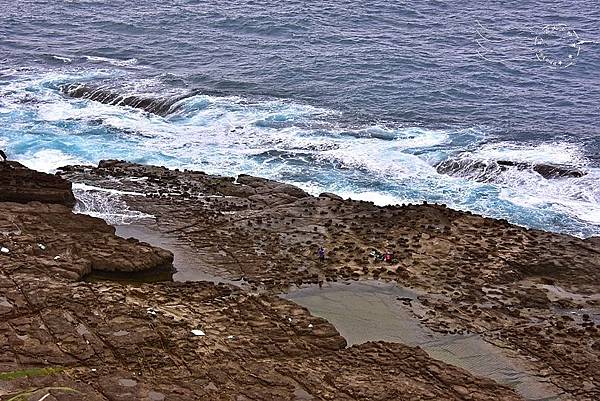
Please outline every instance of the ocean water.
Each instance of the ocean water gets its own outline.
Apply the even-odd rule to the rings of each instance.
[[[97,163],[100,159],[115,158],[228,175],[247,173],[293,183],[316,194],[324,190],[381,204],[436,202],[532,227],[582,236],[600,235],[600,9],[591,1],[460,2],[450,1],[407,2],[359,1],[157,1],[0,1],[0,148],[32,168],[49,171],[70,163]],[[171,112],[160,115],[124,105],[70,97],[60,89],[70,84],[84,84],[120,95],[170,100]],[[551,164],[578,173],[560,177],[543,177],[535,167]],[[463,166],[455,171],[438,172],[438,164],[451,160]]]

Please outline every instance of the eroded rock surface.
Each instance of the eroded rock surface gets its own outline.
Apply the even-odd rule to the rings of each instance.
[[[190,246],[200,265],[228,274],[232,278],[243,278],[256,288],[279,291],[294,283],[317,283],[329,280],[373,278],[395,281],[420,293],[420,308],[414,312],[433,329],[448,333],[473,332],[491,342],[519,352],[529,367],[564,391],[566,399],[594,400],[600,398],[600,336],[597,328],[600,318],[600,245],[597,239],[582,240],[570,236],[525,229],[500,221],[452,210],[440,205],[421,205],[378,207],[366,202],[343,200],[328,193],[315,198],[294,187],[241,175],[237,180],[186,171],[181,172],[108,160],[96,168],[69,167],[63,174],[70,179],[103,187],[138,192],[146,195],[122,197],[131,208],[156,216],[156,227],[164,234],[177,236]],[[394,252],[394,263],[384,263],[370,256],[373,250]],[[316,252],[319,245],[327,249],[326,262],[319,262]]]
[[[122,94],[115,92],[108,88],[90,86],[82,83],[76,83],[62,86],[60,91],[69,97],[87,99],[105,104],[120,106],[125,106],[140,109],[150,113],[165,116],[178,110],[182,106],[178,102],[188,97],[192,96],[195,92],[182,96],[178,96],[158,98],[128,94]]]
[[[2,248],[0,263],[6,271],[15,271],[21,269],[39,269],[75,279],[80,279],[91,271],[134,272],[169,267],[174,259],[172,253],[132,239],[126,240],[115,235],[115,228],[107,224],[101,219],[73,213],[71,207],[75,202],[71,187],[71,183],[60,177],[31,170],[15,162],[0,163],[0,244]],[[29,259],[30,265],[23,265],[23,259]]]
[[[22,204],[5,202],[0,204],[0,243],[8,252],[0,254],[0,262],[5,270],[10,271],[26,269],[41,269],[78,280],[92,271],[135,272],[160,268],[169,268],[173,260],[173,256],[171,252],[145,244],[133,239],[127,240],[115,235],[115,228],[106,224],[103,220],[79,214],[74,214],[69,207],[57,204],[44,204],[37,202]],[[29,261],[29,265],[23,263],[24,258]]]
[[[112,228],[91,217],[73,214],[63,205],[32,204],[0,203],[0,239],[8,251],[0,253],[0,399],[5,400],[226,400],[465,400],[520,400],[513,391],[490,380],[477,378],[462,370],[432,359],[422,350],[399,344],[369,343],[346,348],[346,342],[330,323],[309,314],[306,309],[271,294],[259,294],[228,286],[202,282],[126,285],[114,283],[92,283],[79,281],[80,273],[89,268],[113,266],[165,256],[161,251],[142,243],[115,239]],[[254,202],[267,204],[275,192],[282,205],[308,196],[291,186],[247,178],[248,185],[233,185],[230,180],[216,181],[230,184],[229,190],[255,197]]]
[[[124,285],[80,283],[38,275],[34,281],[31,273],[24,271],[8,274],[0,268],[0,294],[5,298],[0,325],[0,371],[15,374],[29,369],[33,377],[18,377],[5,381],[0,373],[0,398],[5,399],[33,388],[42,390],[26,399],[36,400],[48,392],[60,400],[308,400],[414,400],[429,399],[462,400],[467,393],[472,400],[516,400],[521,399],[510,390],[489,380],[476,378],[462,370],[434,360],[419,349],[398,344],[370,343],[345,349],[345,341],[330,324],[322,319],[310,316],[305,309],[273,296],[248,294],[237,289],[200,282],[149,284],[136,287]],[[42,368],[47,369],[36,376],[35,371]]]
[[[436,168],[439,173],[459,177],[471,178],[483,182],[495,182],[500,174],[512,168],[522,171],[527,170],[537,173],[547,179],[581,178],[588,173],[576,166],[569,166],[547,163],[541,163],[519,162],[508,160],[479,160],[466,157],[455,159],[448,159],[438,164]]]

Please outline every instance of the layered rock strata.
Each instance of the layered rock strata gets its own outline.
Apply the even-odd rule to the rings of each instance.
[[[95,218],[74,214],[62,204],[44,204],[36,201],[23,204],[0,202],[0,378],[0,400],[151,400],[425,400],[433,399],[456,400],[521,400],[512,390],[487,379],[476,378],[465,371],[432,359],[422,350],[398,344],[370,343],[346,348],[346,342],[328,321],[310,315],[306,309],[273,295],[245,291],[234,287],[203,282],[142,284],[93,283],[80,281],[81,276],[90,269],[135,270],[173,259],[170,253],[133,240],[124,240],[114,236],[114,229]],[[272,187],[287,201],[306,195],[290,186],[248,178],[257,188]],[[254,186],[243,184],[244,191]]]
[[[32,170],[15,161],[8,161],[6,162],[0,162],[0,202],[10,202],[27,203],[31,201],[35,201],[45,203],[60,204],[68,206],[74,206],[75,200],[71,188],[71,184],[57,176]]]
[[[140,193],[145,195],[122,197],[131,208],[156,216],[156,228],[165,235],[176,236],[189,245],[199,264],[217,273],[244,280],[254,288],[276,292],[284,290],[291,284],[322,283],[331,280],[372,278],[394,281],[419,293],[419,307],[413,312],[433,329],[446,333],[478,333],[488,341],[519,353],[530,368],[562,390],[567,399],[591,400],[600,398],[600,333],[600,245],[597,239],[584,239],[514,226],[505,221],[486,218],[436,205],[417,205],[378,207],[368,202],[345,200],[330,193],[315,197],[289,185],[247,176],[232,179],[188,171],[180,171],[108,160],[96,168],[69,167],[62,174],[74,181]],[[373,256],[387,251],[394,253],[393,263],[385,263]],[[319,262],[316,251],[320,245],[326,248],[326,262]]]

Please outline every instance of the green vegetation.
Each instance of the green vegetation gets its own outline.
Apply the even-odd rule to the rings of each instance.
[[[44,368],[33,368],[27,369],[8,372],[0,372],[0,381],[4,381],[13,380],[25,377],[30,377],[45,376],[55,374],[60,372],[65,369],[61,367],[46,367]]]

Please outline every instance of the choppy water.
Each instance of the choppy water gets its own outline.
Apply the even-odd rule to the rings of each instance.
[[[10,156],[36,168],[49,170],[68,163],[94,163],[103,158],[117,158],[176,167],[189,167],[220,174],[248,173],[290,182],[316,193],[325,190],[380,203],[440,202],[529,226],[585,236],[600,234],[600,12],[593,1],[484,2],[480,5],[447,1],[412,3],[388,2],[208,1],[0,1],[0,145]],[[189,96],[177,102],[173,113],[161,116],[133,108],[64,96],[61,86],[81,82],[120,94],[153,97]],[[448,158],[495,166],[495,161],[560,164],[585,172],[585,176],[547,179],[529,167],[510,166],[502,170],[490,169],[484,178],[464,171],[451,175],[438,173],[435,166]]]

